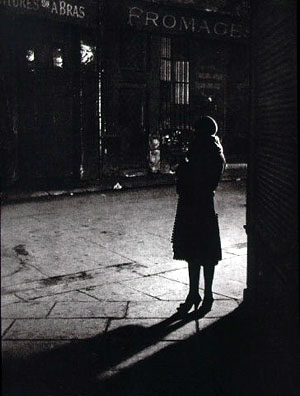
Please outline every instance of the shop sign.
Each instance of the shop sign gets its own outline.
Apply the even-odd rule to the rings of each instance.
[[[201,35],[210,38],[235,39],[247,39],[249,35],[247,24],[243,20],[238,20],[218,14],[213,15],[208,13],[192,12],[192,9],[175,9],[158,7],[152,8],[141,5],[128,4],[126,8],[126,17],[127,25],[136,28],[145,30],[158,31],[165,33],[189,33]]]
[[[78,0],[0,0],[0,9],[4,9],[11,15],[17,15],[21,14],[53,19],[61,21],[65,21],[87,25],[96,26],[97,20],[97,0],[90,1]]]
[[[195,82],[195,86],[197,89],[220,90],[223,88],[223,84],[224,76],[222,73],[208,72],[199,72],[197,81]]]

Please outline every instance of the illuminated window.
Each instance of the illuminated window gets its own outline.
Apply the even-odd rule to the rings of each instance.
[[[190,79],[189,46],[185,39],[179,38],[161,37],[160,46],[160,124],[163,129],[189,129],[189,107],[190,99],[189,95]]]
[[[33,49],[28,49],[26,52],[26,57],[27,61],[31,63],[34,62],[35,58],[35,53]]]
[[[80,48],[81,60],[81,64],[83,65],[87,65],[95,61],[95,47],[88,44],[82,41],[81,42]]]
[[[162,37],[161,42],[161,53],[160,74],[160,79],[163,81],[171,81],[171,40],[170,38]]]
[[[185,104],[189,104],[189,62],[185,61],[175,61],[175,104],[179,104],[183,105]]]
[[[53,50],[53,66],[56,68],[63,68],[63,58],[62,49],[58,48],[57,48]]]

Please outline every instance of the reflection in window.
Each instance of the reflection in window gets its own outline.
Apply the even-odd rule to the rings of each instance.
[[[58,48],[53,50],[53,66],[56,68],[63,68],[63,58],[62,49]]]
[[[94,61],[95,57],[95,47],[87,44],[82,41],[81,42],[80,50],[81,58],[81,64],[86,65]]]

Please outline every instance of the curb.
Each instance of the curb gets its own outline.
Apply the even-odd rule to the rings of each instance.
[[[38,200],[45,200],[77,195],[81,195],[93,193],[116,192],[128,191],[129,189],[155,187],[160,187],[175,184],[175,175],[156,175],[154,176],[143,176],[132,178],[122,178],[111,180],[105,180],[101,183],[78,188],[60,189],[45,191],[23,192],[9,192],[1,193],[1,202],[2,204],[20,203]],[[227,164],[221,182],[238,181],[245,180],[247,177],[247,164]]]

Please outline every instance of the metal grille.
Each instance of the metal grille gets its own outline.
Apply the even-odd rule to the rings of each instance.
[[[189,116],[190,110],[189,106],[190,100],[189,92],[190,86],[190,66],[187,42],[181,38],[177,38],[161,37],[160,56],[161,54],[160,65],[160,126],[162,130],[186,130],[190,128]]]

